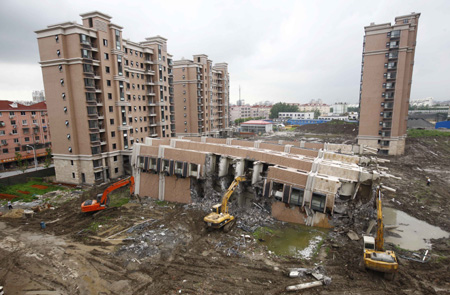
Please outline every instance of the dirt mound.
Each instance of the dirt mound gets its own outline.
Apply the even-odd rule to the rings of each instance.
[[[2,216],[4,218],[21,218],[23,216],[24,212],[24,210],[22,209],[13,209],[9,211]]]
[[[354,136],[357,136],[358,132],[358,123],[352,123],[341,121],[334,121],[318,124],[309,124],[297,127],[296,131],[299,132],[311,133],[324,134],[342,134]]]

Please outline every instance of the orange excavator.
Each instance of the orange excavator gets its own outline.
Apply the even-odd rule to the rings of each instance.
[[[96,200],[87,200],[81,204],[81,212],[90,212],[99,211],[107,208],[110,200],[108,196],[109,193],[117,189],[130,184],[130,195],[134,195],[134,188],[135,184],[133,175],[131,177],[124,179],[118,181],[109,186],[102,194],[98,194]]]

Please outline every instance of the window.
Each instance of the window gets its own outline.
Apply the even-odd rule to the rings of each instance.
[[[113,158],[114,162],[117,162],[118,160],[118,156],[114,156]]]
[[[28,137],[26,137],[24,138],[25,142],[29,142],[30,140],[30,138]]]
[[[8,150],[9,149],[6,148],[2,149],[2,152],[5,154],[9,153],[8,152]]]
[[[109,86],[110,88],[111,84],[111,80],[107,80],[106,83],[107,81],[107,86]]]
[[[58,68],[61,73],[63,69],[62,65],[59,65]]]
[[[5,131],[4,130],[0,130],[0,135],[5,135]]]
[[[21,116],[25,116],[27,114],[23,111],[20,112]]]
[[[110,67],[106,66],[105,69],[106,73],[110,73]]]
[[[119,171],[117,167],[115,169],[114,167],[114,172],[117,174]]]
[[[113,106],[109,106],[109,112],[111,112],[112,114],[113,110]]]
[[[56,43],[59,43],[59,36],[57,35],[55,35],[55,39]]]
[[[113,143],[112,145],[112,149],[115,150],[116,148],[116,143]]]
[[[114,119],[110,119],[110,124],[113,125],[114,125]]]
[[[108,99],[112,99],[112,93],[108,93]]]
[[[108,40],[107,39],[103,39],[103,44],[104,46],[108,46]]]
[[[403,22],[405,24],[406,24],[410,21],[408,19],[404,19]]]
[[[120,31],[116,29],[115,31],[116,45],[116,49],[120,50],[121,49],[120,38]],[[131,50],[130,51],[131,53]]]
[[[27,125],[27,120],[22,120],[22,125]]]
[[[108,53],[104,53],[104,58],[105,60],[109,60],[109,54]]]

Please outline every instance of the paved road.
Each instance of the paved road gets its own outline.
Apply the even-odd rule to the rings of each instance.
[[[28,172],[32,172],[45,169],[48,169],[42,166],[38,166],[37,169],[35,167],[29,168],[23,172],[20,170],[11,171],[3,172],[0,173],[0,178],[5,178],[21,174]],[[54,167],[53,163],[49,168],[50,168]]]

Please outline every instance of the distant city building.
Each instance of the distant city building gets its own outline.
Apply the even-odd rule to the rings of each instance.
[[[344,121],[348,121],[349,119],[349,117],[347,116],[331,115],[333,116],[320,116],[319,115],[318,120],[327,121],[337,120]]]
[[[240,129],[241,132],[249,132],[258,134],[273,132],[273,123],[261,120],[253,120],[242,123]]]
[[[280,119],[289,119],[287,118],[294,119],[314,119],[314,112],[279,112],[278,117]]]
[[[40,102],[45,101],[45,97],[44,90],[40,90],[42,91],[33,91],[32,93],[32,97],[33,103],[37,103]]]
[[[357,120],[359,119],[359,115],[358,112],[349,112],[348,115],[348,119],[351,120]]]
[[[410,101],[410,105],[413,106],[419,107],[428,106],[433,106],[433,97],[429,97],[422,99],[418,99]]]
[[[396,17],[394,26],[388,23],[366,26],[363,47],[362,67],[360,97],[360,114],[358,143],[378,149],[380,154],[399,155],[404,153],[407,125],[407,121],[411,87],[418,24],[420,13],[413,13],[408,15]]]
[[[333,107],[333,114],[335,115],[339,115],[344,114],[348,112],[348,107],[347,103],[340,102],[338,103],[333,104],[332,109]]]
[[[176,100],[175,103],[175,119],[177,136],[183,135],[196,136],[215,136],[222,135],[228,130],[230,118],[229,109],[229,80],[228,65],[224,63],[213,64],[206,54],[193,55],[193,60],[179,60],[174,62],[174,88]]]
[[[322,114],[326,114],[330,113],[330,105],[323,103],[321,99],[317,99],[319,100],[311,100],[311,102],[304,104],[299,104],[299,111],[304,112],[313,112],[317,110]]]
[[[17,152],[21,155],[23,160],[29,162],[33,166],[34,154],[33,148],[35,149],[37,161],[47,155],[46,148],[51,146],[51,142],[46,102],[37,103],[29,106],[10,101],[0,100],[0,170],[13,168],[17,165],[15,152]]]
[[[160,36],[148,38],[141,42],[135,42],[124,39],[122,33],[123,27],[111,22],[112,17],[97,11],[81,14],[82,24],[67,22],[49,26],[44,29],[36,31],[48,111],[52,124],[53,156],[56,174],[56,181],[77,184],[85,183],[92,184],[100,183],[131,173],[130,159],[133,145],[144,141],[144,138],[166,138],[175,136],[174,103],[172,81],[172,57],[167,51],[167,39]]]
[[[236,105],[234,105],[230,107],[230,114],[231,122],[233,122],[237,119],[246,118],[256,118],[261,117],[267,119],[269,118],[270,113],[271,105],[253,105],[255,106],[245,105],[240,106]]]

